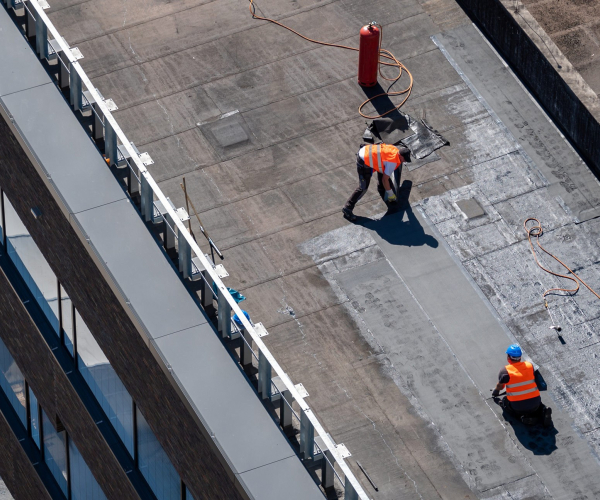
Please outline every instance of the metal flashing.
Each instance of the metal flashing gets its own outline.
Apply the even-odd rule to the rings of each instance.
[[[52,82],[50,78],[40,63],[33,57],[31,48],[3,7],[0,11],[0,45],[3,49],[0,53],[0,68],[2,68],[2,76],[0,80],[0,102],[3,96]]]
[[[66,102],[53,83],[47,84],[27,89],[1,97],[4,106],[13,118],[13,122],[45,172],[50,177],[66,203],[71,213],[76,213],[127,198],[125,194],[106,165],[97,149],[74,116]]]
[[[156,338],[208,322],[206,318],[180,281],[174,268],[169,263],[128,199],[117,201],[73,215],[98,253],[107,269],[118,284],[152,338]]]

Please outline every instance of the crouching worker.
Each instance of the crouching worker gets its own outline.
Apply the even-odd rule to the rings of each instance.
[[[524,424],[531,425],[541,423],[546,427],[552,426],[551,409],[542,404],[539,390],[535,380],[535,375],[532,363],[521,360],[522,350],[518,344],[512,344],[506,351],[508,364],[499,372],[499,382],[492,393],[492,397],[498,397],[502,389],[506,388],[506,395],[503,399],[501,405],[508,413],[520,419]]]
[[[356,204],[366,192],[368,188],[374,171],[376,171],[378,176],[378,183],[377,188],[380,195],[386,203],[393,204],[397,202],[397,195],[394,190],[390,177],[394,172],[402,163],[404,159],[401,153],[408,152],[407,148],[400,148],[388,144],[382,143],[375,145],[362,145],[357,154],[357,169],[359,180],[359,186],[347,201],[343,209],[344,217],[351,221],[355,221],[358,218],[353,214],[353,210]]]

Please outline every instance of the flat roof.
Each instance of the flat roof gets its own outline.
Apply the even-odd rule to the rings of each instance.
[[[50,17],[68,41],[87,56],[81,63],[102,93],[120,105],[115,117],[127,135],[155,159],[150,171],[177,206],[185,204],[179,185],[182,176],[205,226],[226,256],[227,285],[245,293],[244,309],[269,329],[264,341],[294,382],[302,382],[310,394],[307,400],[329,434],[353,453],[347,461],[368,494],[378,499],[425,498],[556,497],[599,496],[599,390],[600,307],[585,289],[570,299],[552,298],[553,314],[563,323],[564,346],[550,326],[541,295],[554,281],[535,266],[522,225],[527,216],[542,217],[545,231],[542,243],[581,269],[582,277],[599,290],[599,219],[574,219],[600,206],[598,181],[453,0],[386,0],[378,1],[256,0],[260,15],[272,17],[313,38],[357,47],[360,27],[373,20],[383,23],[383,47],[392,51],[415,76],[415,88],[403,111],[425,120],[451,143],[437,152],[440,159],[415,168],[405,166],[401,180],[411,180],[410,204],[402,214],[383,216],[385,208],[372,185],[357,207],[359,225],[351,225],[341,217],[341,208],[357,184],[355,156],[367,121],[355,111],[368,93],[356,84],[357,54],[330,47],[316,46],[272,24],[250,19],[246,0],[159,2],[129,1],[127,14],[117,0],[73,6],[68,0],[51,0]],[[519,341],[547,379],[551,389],[541,396],[555,411],[555,430],[529,429],[505,418],[490,397],[509,342]],[[457,202],[475,200],[486,214],[469,219]],[[376,493],[356,464],[357,459],[379,488]],[[236,132],[227,138],[220,135],[227,126]],[[405,88],[404,78],[393,89]]]

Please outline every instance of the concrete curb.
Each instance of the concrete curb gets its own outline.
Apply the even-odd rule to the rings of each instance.
[[[596,176],[600,176],[600,100],[550,38],[522,5],[515,9],[512,0],[456,0],[466,11],[496,46],[498,50],[526,85],[586,161]]]

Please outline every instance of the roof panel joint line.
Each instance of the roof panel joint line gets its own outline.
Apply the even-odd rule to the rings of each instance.
[[[78,62],[79,54],[75,55],[46,14],[38,0],[30,0],[30,4],[35,11],[36,17],[45,27],[42,34],[51,35],[59,49],[66,57],[71,73],[77,72],[78,78],[77,84],[85,86],[87,96],[94,100],[98,111],[104,118],[105,133],[113,141],[117,138],[133,163],[140,180],[143,191],[146,186],[151,193],[147,202],[153,203],[154,196],[161,203],[172,222],[193,253],[202,265],[222,297],[221,307],[236,314],[245,330],[257,347],[264,360],[283,384],[292,397],[298,404],[308,430],[308,423],[314,429],[337,463],[345,476],[345,500],[355,499],[370,500],[344,459],[341,450],[329,436],[301,394],[264,343],[257,329],[246,317],[221,280],[217,267],[207,258],[185,226],[178,214],[149,172],[132,143],[128,139],[113,116],[108,104],[92,83]]]

